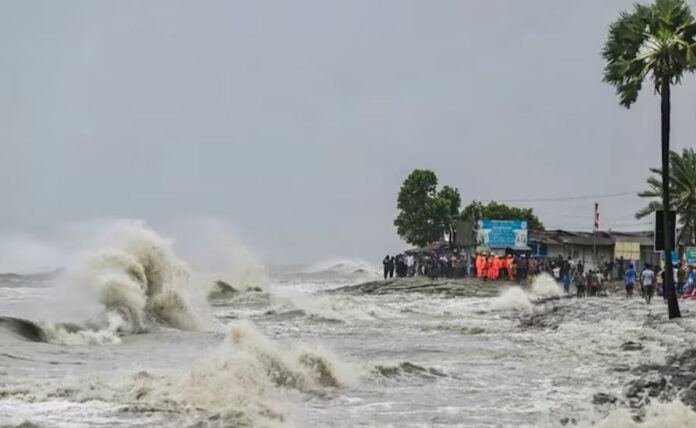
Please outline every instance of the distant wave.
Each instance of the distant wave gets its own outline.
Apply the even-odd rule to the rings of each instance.
[[[447,376],[445,373],[435,368],[427,368],[408,362],[404,362],[394,365],[377,365],[373,368],[372,372],[377,375],[387,378],[412,377],[416,377],[430,379]]]
[[[337,259],[330,259],[319,263],[304,269],[301,273],[331,273],[347,275],[357,275],[361,274],[368,275],[379,275],[379,266],[375,264],[372,264],[360,259],[339,258]]]
[[[30,285],[35,286],[40,285],[48,281],[57,277],[64,272],[64,269],[58,269],[53,271],[42,273],[28,274],[6,273],[0,273],[0,287],[13,287]]]

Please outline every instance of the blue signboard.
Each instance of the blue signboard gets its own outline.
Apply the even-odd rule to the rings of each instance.
[[[677,251],[672,251],[672,264],[675,265],[676,265],[678,258]],[[664,264],[665,260],[665,253],[664,251],[660,251],[661,256],[661,260]]]
[[[508,221],[494,220],[480,220],[479,223],[478,237],[477,241],[479,247],[492,248],[527,248],[527,222],[519,220]]]

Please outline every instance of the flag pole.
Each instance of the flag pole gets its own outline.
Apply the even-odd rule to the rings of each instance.
[[[599,228],[599,206],[596,201],[594,204],[594,217],[593,240],[593,247],[594,261],[595,269],[599,269],[598,262],[597,252],[596,239],[596,234]]]

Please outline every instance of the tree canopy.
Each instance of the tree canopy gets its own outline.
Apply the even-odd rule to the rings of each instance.
[[[696,24],[689,7],[684,0],[657,0],[652,4],[636,4],[632,13],[622,13],[617,21],[610,25],[609,34],[602,53],[606,61],[604,73],[604,81],[613,85],[620,99],[620,104],[628,108],[637,100],[639,92],[646,77],[652,78],[656,92],[661,92],[664,84],[676,84],[680,82],[684,72],[696,70]]]
[[[446,185],[437,193],[437,187],[438,181],[435,173],[429,170],[422,170],[416,169],[406,179],[400,189],[397,201],[397,208],[399,212],[394,222],[400,237],[410,244],[420,246],[442,239],[445,232],[451,231],[458,217],[461,199],[458,189]]]
[[[513,207],[492,201],[485,205],[479,201],[474,201],[465,207],[461,214],[462,220],[476,222],[482,219],[503,220],[523,220],[527,221],[529,230],[545,230],[544,226],[535,214],[533,214],[533,209],[529,208],[523,208]]]
[[[670,155],[670,192],[672,196],[669,207],[677,212],[680,226],[679,241],[688,244],[696,244],[696,153],[693,148],[683,149],[682,155],[671,150]],[[639,196],[647,198],[662,198],[662,184],[661,177],[662,171],[659,167],[649,169],[654,174],[647,178],[648,190],[641,192]],[[662,208],[662,202],[658,200],[653,200],[647,206],[636,213],[637,220],[643,218]]]

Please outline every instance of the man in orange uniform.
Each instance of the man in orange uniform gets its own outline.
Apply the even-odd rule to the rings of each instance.
[[[512,255],[508,254],[506,261],[506,265],[509,281],[513,281],[514,280],[513,269],[512,267],[514,259]]]
[[[476,257],[475,263],[476,271],[476,275],[477,279],[482,277],[483,267],[483,258],[482,254],[478,253]]]
[[[497,267],[497,258],[493,256],[492,255],[489,259],[488,270],[487,274],[488,278],[488,280],[495,280],[497,275],[496,269]]]
[[[482,278],[487,281],[490,272],[492,268],[491,263],[491,257],[489,256],[484,255],[482,266],[483,266],[482,271]]]

